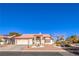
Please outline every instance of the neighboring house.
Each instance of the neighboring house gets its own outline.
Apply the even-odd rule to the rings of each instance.
[[[43,47],[44,45],[49,44],[49,45],[53,43],[52,37],[48,34],[23,34],[23,35],[16,37],[15,38],[15,44],[18,45],[24,45],[35,46],[33,47],[38,46]]]
[[[3,44],[15,44],[15,38],[14,37],[12,38],[11,36],[7,35],[2,35],[1,37],[0,35],[2,42],[3,40]]]
[[[0,45],[3,45],[4,44],[4,40],[2,35],[0,35]]]

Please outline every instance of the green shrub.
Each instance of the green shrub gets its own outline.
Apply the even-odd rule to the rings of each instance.
[[[0,38],[0,42],[4,42],[1,40]]]

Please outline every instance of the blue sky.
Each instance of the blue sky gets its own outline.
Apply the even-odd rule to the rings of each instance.
[[[40,33],[38,32],[53,34],[53,33],[66,34],[71,35],[77,33],[78,35],[79,31],[79,4],[57,4],[53,3],[55,4],[0,4],[0,34],[6,34],[10,32],[14,32],[25,33]]]

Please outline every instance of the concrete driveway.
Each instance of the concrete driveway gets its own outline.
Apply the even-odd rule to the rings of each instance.
[[[24,45],[15,45],[15,46],[9,49],[10,50],[21,50],[26,46]]]
[[[7,51],[5,50],[9,51],[16,50],[21,50],[26,46],[24,45],[7,45],[9,46],[1,47],[0,46],[0,51]]]

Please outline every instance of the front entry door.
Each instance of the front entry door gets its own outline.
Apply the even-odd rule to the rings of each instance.
[[[36,37],[36,45],[38,48],[41,44],[41,38],[40,37]]]

